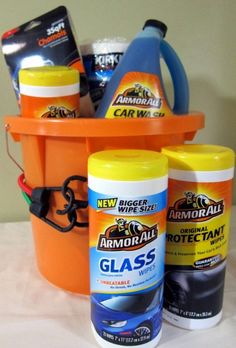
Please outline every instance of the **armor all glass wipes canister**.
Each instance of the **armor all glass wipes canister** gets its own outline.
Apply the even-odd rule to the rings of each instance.
[[[169,165],[168,197],[165,274],[164,303],[163,315],[166,320],[180,327],[188,329],[201,329],[213,326],[222,318],[222,308],[227,251],[228,247],[230,223],[230,214],[232,195],[232,189],[234,169],[234,152],[230,149],[225,147],[212,145],[183,145],[166,147],[161,151],[168,157]]]
[[[102,347],[144,346],[148,348],[155,347],[161,337],[165,246],[167,187],[167,158],[159,152],[139,150],[110,150],[96,153],[90,156],[88,165],[89,205],[90,261],[91,313],[92,326],[95,337]]]

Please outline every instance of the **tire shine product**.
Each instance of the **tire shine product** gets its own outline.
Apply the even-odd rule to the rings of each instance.
[[[21,114],[23,117],[34,118],[52,119],[73,118],[79,117],[80,95],[80,83],[79,71],[73,68],[64,66],[42,66],[44,67],[27,68],[19,70],[19,79]]]
[[[169,322],[183,328],[190,329],[202,329],[211,327],[217,324],[222,316],[222,309],[226,263],[230,226],[230,216],[234,167],[234,152],[229,148],[213,145],[182,145],[163,148],[162,153],[168,157],[169,165],[167,229],[166,261],[163,317]]]
[[[89,209],[90,255],[91,318],[94,335],[101,347],[145,346],[147,348],[155,347],[160,339],[162,322],[163,285],[165,246],[167,187],[167,158],[158,152],[141,150],[108,150],[95,153],[90,156],[88,163]]]

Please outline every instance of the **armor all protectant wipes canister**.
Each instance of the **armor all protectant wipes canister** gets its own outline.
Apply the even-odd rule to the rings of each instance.
[[[166,233],[167,173],[167,158],[158,152],[141,150],[110,150],[98,152],[90,156],[88,164],[90,254],[91,317],[94,334],[97,341],[102,347],[144,346],[148,348],[155,347],[161,337],[162,315],[164,264]]]
[[[169,164],[168,198],[166,248],[166,260],[163,317],[171,323],[186,329],[202,329],[214,326],[222,318],[222,308],[226,262],[229,234],[230,214],[232,195],[232,188],[234,169],[234,152],[230,149],[225,147],[212,145],[182,145],[165,147],[162,151],[168,158]]]

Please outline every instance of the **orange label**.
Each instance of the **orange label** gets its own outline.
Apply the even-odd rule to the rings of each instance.
[[[159,78],[153,74],[138,72],[129,72],[122,79],[115,93],[109,108],[106,114],[106,118],[134,118],[159,117],[170,116],[173,114],[166,101],[162,87]]]
[[[118,232],[121,227],[121,219],[124,225],[122,226],[124,231],[128,230],[128,224],[130,221],[134,221],[138,223],[138,227],[141,226],[143,232],[153,237],[148,240],[148,242],[151,242],[159,236],[165,233],[166,225],[165,214],[165,210],[154,214],[143,216],[129,216],[129,219],[117,218],[113,215],[106,213],[108,212],[97,211],[91,207],[89,211],[90,217],[90,223],[91,227],[90,234],[90,247],[96,246],[99,250],[103,250],[102,243],[101,244],[102,239],[108,243],[105,244],[109,245],[108,241],[110,237],[111,239],[118,238],[121,236],[125,238],[130,236],[122,236],[122,234]],[[127,248],[123,246],[121,250],[136,250],[141,248],[148,243],[146,238],[141,244],[141,242],[134,246],[127,246]],[[116,250],[119,250],[117,247]]]
[[[44,98],[46,97],[36,97],[24,95],[22,93],[21,98],[21,113],[23,117],[34,118],[56,118],[54,119],[63,118],[75,118],[79,117],[79,94],[69,95],[71,96],[50,97]]]

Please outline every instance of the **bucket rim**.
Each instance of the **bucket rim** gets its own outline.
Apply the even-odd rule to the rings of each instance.
[[[5,129],[12,135],[35,135],[61,137],[103,137],[134,136],[157,135],[175,134],[184,133],[195,132],[199,129],[204,128],[205,122],[205,115],[201,112],[196,111],[183,115],[176,115],[158,119],[154,118],[136,119],[104,119],[86,118],[54,120],[48,119],[24,118],[20,116],[4,116]]]

